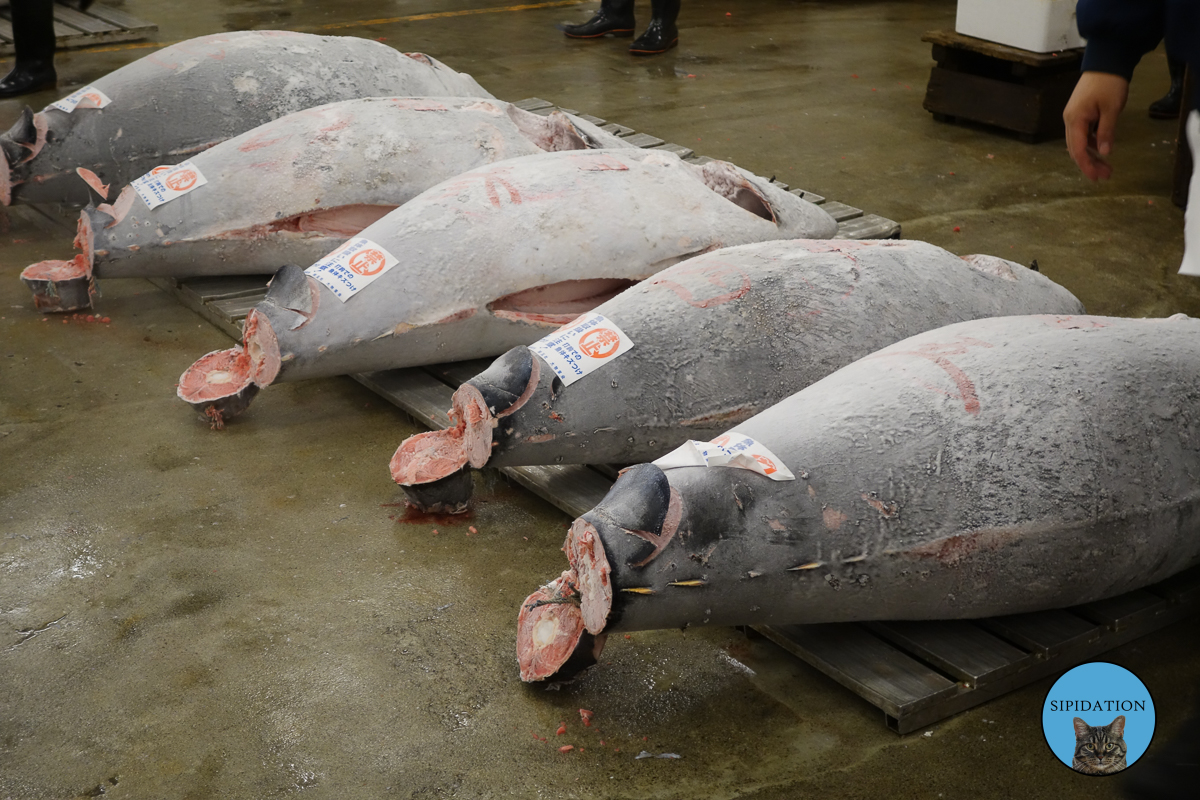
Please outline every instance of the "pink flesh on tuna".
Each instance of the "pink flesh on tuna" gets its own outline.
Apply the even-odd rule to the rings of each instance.
[[[521,678],[526,682],[542,680],[555,674],[574,652],[584,633],[583,617],[579,607],[571,601],[574,570],[568,570],[555,580],[531,594],[521,606],[518,621],[517,652]]]
[[[613,279],[587,279],[583,280],[571,280],[532,288],[498,298],[487,307],[498,318],[516,321],[561,325],[566,324],[637,283],[635,280]]]

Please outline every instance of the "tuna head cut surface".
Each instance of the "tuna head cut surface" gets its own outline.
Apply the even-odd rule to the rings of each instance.
[[[587,463],[628,464],[655,458],[690,439],[707,440],[853,361],[907,336],[956,322],[980,317],[1043,313],[1082,313],[1082,306],[1072,294],[1040,274],[998,258],[983,256],[958,257],[934,245],[911,241],[828,241],[796,240],[748,244],[701,255],[667,269],[595,308],[603,329],[619,330],[632,344],[627,350],[589,358],[560,333],[531,347],[515,348],[454,393],[451,429],[412,436],[399,447],[391,463],[392,474],[415,506],[438,511],[465,510],[472,483],[463,471],[468,467]],[[572,368],[579,362],[595,365],[595,371],[575,378]],[[575,357],[564,360],[563,347]]]
[[[551,677],[578,647],[595,648],[571,626],[597,637],[609,632],[682,626],[972,618],[1058,608],[1108,598],[1164,579],[1200,559],[1200,321],[1181,316],[1155,320],[1046,315],[986,319],[960,323],[905,339],[837,371],[718,438],[722,456],[705,464],[680,451],[624,471],[600,505],[574,522],[564,547],[571,565],[565,577],[535,593],[521,610],[518,651],[526,681]]]
[[[477,98],[392,98],[354,99],[303,110],[264,124],[190,158],[185,167],[164,171],[126,186],[114,202],[82,211],[76,244],[82,252],[72,262],[47,261],[31,266],[22,276],[35,292],[35,303],[45,311],[73,311],[91,302],[86,291],[72,304],[71,281],[87,286],[91,277],[193,276],[215,274],[271,274],[288,262],[309,264],[426,189],[463,172],[504,159],[556,150],[633,147],[583,120],[556,112],[545,118],[496,100]]]
[[[75,174],[78,167],[88,171],[95,186],[117,189],[158,166],[176,164],[205,149],[266,122],[303,109],[340,100],[376,96],[491,96],[467,75],[456,72],[424,54],[404,54],[378,42],[354,37],[321,36],[284,31],[248,31],[204,36],[167,47],[120,68],[35,114],[28,108],[8,132],[0,135],[0,202],[88,202],[88,189]]]
[[[305,272],[294,266],[277,272],[267,297],[248,317],[243,349],[233,358],[246,365],[229,384],[212,385],[203,359],[184,375],[178,393],[205,413],[231,414],[223,398],[242,398],[248,385],[498,355],[519,344],[528,344],[635,283],[692,255],[729,245],[794,236],[832,236],[837,223],[817,207],[721,161],[694,166],[667,152],[624,149],[548,153],[517,158],[467,172],[433,188],[387,215]]]

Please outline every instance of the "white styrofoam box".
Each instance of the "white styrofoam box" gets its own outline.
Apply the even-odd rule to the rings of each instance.
[[[1085,40],[1079,35],[1075,14],[1076,0],[958,0],[957,8],[956,29],[958,33],[1038,53],[1046,53],[1084,46]]]

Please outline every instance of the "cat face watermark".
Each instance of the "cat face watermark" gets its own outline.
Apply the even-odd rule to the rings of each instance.
[[[1051,688],[1044,701],[1042,720],[1045,738],[1054,755],[1065,765],[1082,774],[1100,776],[1117,774],[1131,765],[1145,752],[1153,736],[1155,725],[1154,704],[1146,687],[1138,677],[1125,668],[1106,662],[1091,662],[1073,668],[1060,677]]]

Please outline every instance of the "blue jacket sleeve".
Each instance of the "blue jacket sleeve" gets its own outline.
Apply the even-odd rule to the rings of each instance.
[[[1157,47],[1164,34],[1167,0],[1079,0],[1076,10],[1079,32],[1087,41],[1082,67],[1083,71],[1096,71],[1114,74],[1130,79],[1137,64],[1143,55]]]

